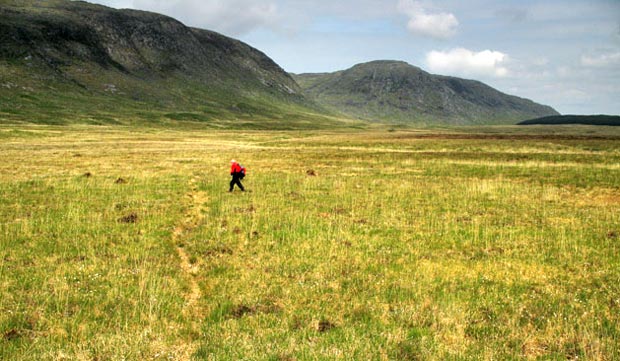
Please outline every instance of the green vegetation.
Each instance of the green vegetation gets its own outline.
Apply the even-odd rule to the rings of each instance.
[[[212,128],[261,129],[304,129],[347,124],[303,97],[296,82],[265,54],[239,41],[211,31],[187,27],[174,19],[153,13],[128,10],[117,10],[83,2],[63,0],[0,1],[0,123],[11,123],[112,125],[116,124],[147,125],[153,126],[190,121],[206,123]]]
[[[0,218],[0,359],[21,360],[94,359],[302,359],[602,359],[620,359],[620,132],[615,128],[587,127],[501,127],[390,131],[205,131],[192,122],[191,128],[178,130],[114,126],[0,126]],[[233,156],[249,169],[244,183],[250,192],[227,193],[228,162]],[[169,114],[182,122],[193,114]]]
[[[314,129],[338,127],[361,127],[362,122],[348,121],[332,116],[315,112],[293,102],[284,102],[276,101],[268,95],[258,94],[251,97],[243,97],[232,92],[212,90],[186,81],[178,92],[166,93],[166,89],[172,88],[184,82],[174,79],[151,84],[147,83],[148,88],[143,91],[151,94],[137,101],[126,94],[100,94],[61,83],[46,83],[35,90],[10,85],[4,88],[0,87],[0,124],[15,124],[66,125],[76,124],[91,125],[171,126],[222,129]],[[9,73],[27,79],[29,75],[14,67]],[[118,84],[120,77],[109,82]],[[4,69],[0,63],[0,72]]]
[[[58,0],[0,0],[0,119],[3,124],[32,123],[50,125],[69,124],[155,126],[191,121],[205,123],[212,128],[259,129],[320,129],[351,126],[350,118],[376,122],[419,126],[481,124],[495,123],[509,124],[539,116],[558,114],[552,108],[502,93],[477,81],[432,75],[403,62],[377,61],[359,65],[347,70],[329,74],[303,74],[292,77],[265,54],[237,40],[206,30],[191,28],[170,17],[142,11],[113,9],[80,1]]]
[[[387,121],[419,126],[430,125],[513,124],[519,121],[536,117],[559,114],[549,106],[537,104],[530,100],[508,95],[477,81],[430,74],[416,67],[400,61],[374,61],[356,65],[349,69],[332,73],[306,74],[293,75],[306,96],[336,113],[367,120],[381,122]]]
[[[572,125],[576,124],[587,125],[612,126],[620,126],[620,116],[598,115],[566,115],[562,116],[552,116],[539,118],[520,122],[519,125]]]
[[[512,121],[527,113],[554,113],[553,109],[502,94],[478,82],[432,76],[404,63],[376,62],[335,74],[307,75],[297,77],[333,114],[303,97],[297,83],[264,54],[240,42],[209,31],[189,28],[174,19],[146,12],[115,10],[87,3],[58,0],[7,0],[0,2],[0,222],[0,360],[291,359],[620,359],[620,130],[612,127],[489,127],[416,130],[350,121],[333,115],[341,111],[365,119],[419,124]],[[238,158],[247,168],[246,193],[228,193],[228,160]],[[325,92],[324,77],[330,76],[330,91]],[[411,103],[429,107],[412,109]]]

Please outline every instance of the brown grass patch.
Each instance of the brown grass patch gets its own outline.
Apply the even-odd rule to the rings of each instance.
[[[126,223],[130,224],[137,223],[137,222],[139,218],[137,214],[138,213],[133,212],[129,214],[118,219],[118,222],[121,223]]]
[[[317,331],[321,333],[323,333],[335,328],[336,326],[335,324],[325,319],[323,319],[319,321],[317,325]]]
[[[15,329],[11,329],[3,334],[3,338],[8,341],[11,341],[21,337],[21,332]]]

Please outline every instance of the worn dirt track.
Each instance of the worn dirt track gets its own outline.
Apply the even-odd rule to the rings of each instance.
[[[182,219],[175,227],[172,234],[172,242],[177,252],[179,260],[179,266],[189,285],[189,291],[184,295],[185,301],[183,312],[184,316],[191,320],[191,327],[193,331],[197,331],[200,325],[196,320],[201,320],[203,313],[198,304],[203,295],[198,281],[199,267],[191,262],[190,256],[185,248],[184,239],[198,226],[203,222],[204,218],[203,210],[208,198],[205,192],[198,189],[198,177],[193,177],[189,183],[189,191],[186,195],[187,209]],[[181,360],[190,359],[196,348],[196,342],[187,343],[183,342]]]

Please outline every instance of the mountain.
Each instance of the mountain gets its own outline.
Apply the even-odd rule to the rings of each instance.
[[[518,123],[518,125],[565,125],[572,124],[591,125],[614,126],[620,126],[620,116],[602,115],[566,115],[562,116],[551,116],[528,120]]]
[[[239,41],[211,31],[187,27],[175,19],[154,13],[132,10],[119,10],[79,1],[57,0],[0,0],[0,122],[67,123],[86,123],[105,124],[130,122],[161,123],[184,121],[214,122],[217,126],[277,127],[284,126],[318,126],[335,121],[321,114],[326,113],[303,96],[299,87],[289,74],[263,53]]]
[[[509,123],[558,113],[551,108],[501,93],[479,82],[429,74],[404,62],[380,61],[357,65],[347,70],[329,74],[310,74],[290,75],[263,53],[242,42],[211,31],[188,27],[173,18],[144,11],[113,9],[80,1],[58,0],[0,0],[0,123],[25,122],[47,124],[85,123],[90,124],[178,124],[182,122],[198,122],[215,127],[242,128],[318,128],[326,126],[358,125],[360,123],[343,122],[343,118],[402,123],[407,125]]]
[[[387,121],[419,125],[438,124],[511,124],[531,118],[559,114],[549,106],[540,105],[530,100],[504,94],[478,81],[430,74],[405,62],[393,61],[375,61],[367,63],[359,64],[347,70],[330,73],[306,74],[292,74],[307,96],[329,109],[351,116],[372,121]]]

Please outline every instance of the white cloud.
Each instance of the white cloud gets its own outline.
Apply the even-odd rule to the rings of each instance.
[[[536,57],[532,59],[532,65],[539,67],[543,67],[549,64],[549,60],[547,57],[541,56],[543,57]]]
[[[476,52],[462,48],[456,48],[446,52],[438,51],[432,51],[426,54],[426,62],[428,69],[432,72],[448,75],[504,77],[510,74],[505,64],[508,60],[508,55],[498,51],[487,50]]]
[[[278,9],[274,1],[258,2],[251,0],[177,0],[173,1],[151,0],[133,0],[133,8],[142,9],[163,13],[176,18],[189,25],[210,29],[236,36],[247,33],[257,28],[264,27],[275,27],[279,19]]]
[[[583,55],[581,58],[581,65],[588,67],[595,67],[600,68],[620,65],[620,51],[617,52],[597,55]]]
[[[103,5],[119,9],[133,8],[133,1],[131,0],[90,0],[89,2],[97,3]],[[78,0],[71,0],[74,1],[80,1]]]
[[[415,34],[441,39],[446,39],[455,35],[459,23],[456,17],[451,13],[440,12],[436,13],[429,13],[420,2],[409,0],[399,0],[398,7],[399,11],[407,15],[409,19],[407,26],[408,30]]]
[[[500,19],[513,23],[522,23],[528,19],[529,14],[527,9],[519,8],[505,8],[496,11],[495,14]]]
[[[556,72],[557,76],[561,79],[562,78],[566,78],[573,77],[577,74],[575,70],[568,66],[564,65],[562,66],[557,67]]]

